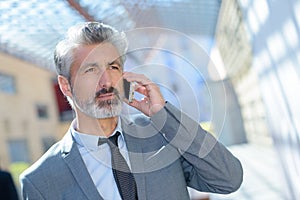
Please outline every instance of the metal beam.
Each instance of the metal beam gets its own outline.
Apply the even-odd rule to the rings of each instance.
[[[82,15],[85,19],[87,21],[95,21],[95,20],[92,16],[88,14],[84,8],[82,8],[80,4],[75,0],[67,0],[67,1],[72,8],[73,8],[81,14],[79,15]]]

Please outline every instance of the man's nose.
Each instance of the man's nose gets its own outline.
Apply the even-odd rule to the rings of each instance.
[[[99,81],[99,85],[103,88],[108,88],[112,86],[112,82],[111,75],[106,71],[108,70],[104,70],[100,77]]]

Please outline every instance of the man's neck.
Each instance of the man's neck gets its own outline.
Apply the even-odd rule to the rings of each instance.
[[[117,126],[118,122],[118,117],[107,118],[103,119],[97,119],[86,116],[78,115],[76,116],[77,124],[77,131],[81,132],[82,133],[93,135],[104,136],[109,137],[113,132]]]

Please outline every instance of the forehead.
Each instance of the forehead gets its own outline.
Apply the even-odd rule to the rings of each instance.
[[[120,55],[116,47],[114,46],[110,43],[100,43],[102,44],[85,45],[81,45],[76,48],[73,53],[74,57],[74,61],[72,66],[73,70],[77,71],[78,70],[80,66],[82,66],[86,63],[98,63],[99,65],[109,63],[118,59],[120,59]]]

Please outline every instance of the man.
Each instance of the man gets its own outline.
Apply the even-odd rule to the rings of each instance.
[[[240,162],[221,144],[212,136],[206,132],[195,122],[165,100],[160,92],[159,87],[143,75],[123,71],[124,57],[127,47],[127,41],[124,33],[120,32],[105,24],[94,22],[87,22],[70,28],[66,38],[57,45],[55,53],[55,62],[58,74],[58,82],[61,90],[68,99],[74,109],[76,116],[69,130],[61,141],[56,144],[32,166],[21,175],[22,193],[24,199],[106,199],[110,200],[127,199],[176,199],[180,200],[189,199],[187,186],[206,192],[229,193],[238,189],[242,181],[242,168]],[[136,83],[135,91],[145,95],[143,99],[130,102],[124,98],[123,79]],[[121,115],[123,101],[148,116],[142,123],[135,123],[131,116]]]
[[[10,173],[6,171],[0,170],[0,199],[11,200],[19,200],[18,195],[14,182]]]

